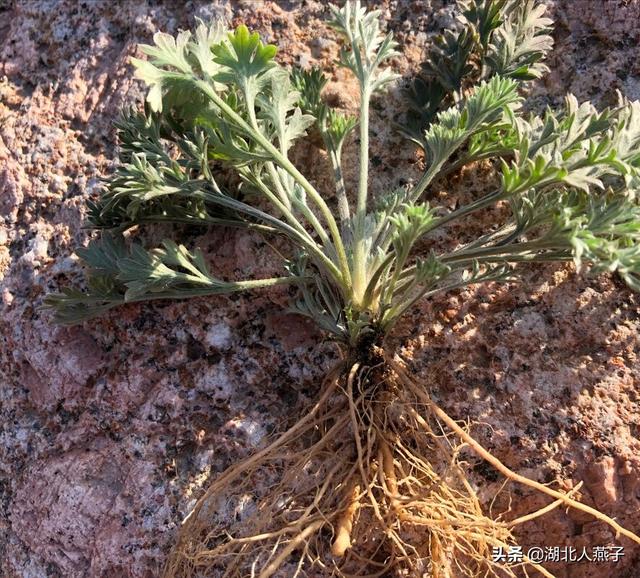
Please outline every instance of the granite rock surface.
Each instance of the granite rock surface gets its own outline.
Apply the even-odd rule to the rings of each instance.
[[[98,195],[99,179],[112,171],[116,145],[112,123],[121,107],[142,101],[143,91],[127,60],[157,30],[172,32],[193,26],[195,17],[245,22],[279,47],[281,62],[305,66],[319,64],[334,71],[326,93],[332,104],[354,110],[358,99],[353,80],[333,65],[338,44],[334,33],[324,24],[325,2],[285,2],[127,2],[59,0],[0,1],[0,576],[11,578],[157,577],[179,526],[211,476],[247,454],[312,400],[338,353],[307,321],[286,312],[286,291],[129,306],[75,328],[57,328],[39,307],[45,294],[64,285],[81,283],[82,272],[71,252],[92,234],[82,227],[85,201]],[[414,308],[390,340],[451,415],[476,422],[475,435],[509,466],[542,482],[562,479],[567,488],[583,480],[582,498],[640,532],[640,300],[614,278],[585,279],[566,266],[528,268],[523,284],[473,287]],[[550,74],[532,89],[532,103],[558,105],[567,90],[603,106],[615,102],[617,89],[631,98],[640,98],[640,1],[559,0],[548,3],[557,25]],[[379,4],[388,27],[397,34],[403,56],[395,59],[394,68],[407,77],[414,73],[432,36],[453,21],[453,4],[436,0],[386,0]],[[422,161],[392,128],[400,106],[398,89],[376,101],[373,115],[372,190],[377,193],[418,178]],[[197,243],[223,273],[240,278],[276,274],[279,258],[261,238],[248,232],[198,231]],[[617,543],[608,528],[578,513],[557,511],[524,527],[519,535],[524,546],[611,546]],[[640,576],[640,550],[624,540],[625,554],[619,562],[562,564],[550,567],[559,578],[631,578]],[[475,166],[436,185],[433,197],[448,206],[492,184],[485,166]],[[298,146],[295,160],[323,190],[330,191],[327,161],[314,145]],[[474,479],[488,504],[502,484],[496,473],[469,454]],[[547,501],[523,488],[511,488],[514,514],[523,514]],[[357,152],[352,141],[345,150],[347,184],[355,184]],[[444,242],[483,228],[482,219],[463,231],[450,228]],[[157,242],[163,231],[151,231],[145,239]],[[508,507],[505,491],[496,505]]]

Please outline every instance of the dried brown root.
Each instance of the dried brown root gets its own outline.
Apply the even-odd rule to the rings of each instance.
[[[428,394],[409,378],[398,363],[394,361],[389,361],[391,366],[403,385],[413,392],[420,401],[426,405],[435,417],[441,420],[462,440],[471,447],[474,451],[508,479],[535,489],[552,497],[556,498],[556,502],[535,513],[526,516],[519,520],[523,522],[549,511],[554,507],[561,504],[577,509],[590,515],[608,525],[616,531],[616,537],[622,535],[640,544],[640,537],[623,527],[610,517],[595,509],[572,498],[570,493],[563,493],[516,473],[505,465],[497,458],[482,446],[463,428],[454,421],[445,411],[432,401]]]
[[[349,502],[347,507],[338,519],[335,530],[335,537],[331,548],[331,552],[334,557],[341,558],[351,546],[351,536],[354,518],[359,508],[361,488],[357,482],[353,481],[351,484],[352,489],[349,493],[350,497]]]
[[[526,559],[515,565],[495,564],[491,557],[492,548],[515,545],[511,528],[560,506],[577,507],[608,523],[623,535],[634,536],[611,519],[570,497],[512,472],[484,448],[430,399],[426,392],[407,377],[399,363],[390,361],[380,367],[338,367],[329,377],[318,403],[297,423],[266,448],[226,471],[212,484],[183,525],[178,542],[166,566],[164,577],[298,577],[430,576],[436,578],[528,576],[531,569],[544,576],[554,578],[545,568]],[[523,483],[556,498],[552,504],[512,522],[486,515],[458,457],[463,446],[469,446],[512,481]]]
[[[219,576],[271,575],[277,565],[281,564],[280,555],[292,544],[302,544],[300,536],[314,534],[326,521],[317,512],[316,503],[323,500],[328,492],[334,492],[346,463],[345,459],[334,459],[328,454],[328,442],[349,422],[344,410],[344,399],[332,407],[338,384],[337,378],[343,369],[341,364],[330,373],[324,385],[320,399],[305,415],[267,447],[228,469],[212,483],[184,522],[175,547],[165,567],[164,576]],[[321,462],[317,469],[323,474],[322,483],[303,474],[306,467]],[[259,562],[247,575],[245,561],[253,556]],[[302,512],[297,509],[298,501],[309,496],[313,497]],[[265,496],[256,495],[256,487],[261,482],[265,488]],[[317,438],[301,451],[299,446],[310,438]],[[299,474],[309,484],[305,487],[296,479]]]

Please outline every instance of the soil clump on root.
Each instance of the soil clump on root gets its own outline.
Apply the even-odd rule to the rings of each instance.
[[[620,534],[640,543],[640,539],[607,516],[571,498],[581,485],[564,494],[511,471],[470,436],[468,428],[459,425],[432,401],[425,389],[408,377],[399,361],[385,357],[383,350],[374,345],[352,362],[341,362],[327,377],[316,405],[270,445],[219,475],[200,499],[180,531],[178,542],[165,568],[164,578],[221,577],[368,577],[421,576],[444,578],[491,576],[527,576],[533,574],[553,577],[548,570],[524,557],[521,563],[508,565],[492,562],[492,549],[515,545],[514,528],[559,506],[579,508],[611,526]],[[467,446],[504,475],[507,481],[525,484],[551,496],[555,500],[544,508],[515,520],[489,516],[483,510],[472,482],[467,478],[460,452]]]

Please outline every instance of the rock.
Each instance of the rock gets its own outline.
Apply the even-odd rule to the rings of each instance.
[[[19,185],[17,180],[14,175],[10,173],[9,169],[6,168],[0,172],[0,218],[3,218],[5,222],[10,223],[15,222],[17,217],[19,208],[24,199],[24,194]]]
[[[281,62],[323,65],[330,78],[325,97],[346,112],[356,113],[360,95],[351,74],[335,68],[338,38],[326,24],[326,3],[231,2],[191,0],[179,11],[170,3],[123,3],[32,0],[0,7],[0,244],[0,574],[12,578],[55,576],[86,578],[158,576],[181,522],[211,478],[264,442],[264,437],[309,404],[338,354],[306,319],[286,312],[287,289],[177,302],[128,305],[73,329],[57,328],[40,308],[46,293],[81,283],[81,270],[71,251],[93,234],[83,229],[86,199],[97,197],[100,178],[112,172],[115,153],[113,122],[122,106],[142,102],[143,91],[128,62],[139,42],[149,43],[154,32],[193,27],[195,16],[247,23],[278,44]],[[529,267],[523,283],[468,288],[417,306],[397,327],[390,341],[451,415],[492,425],[475,432],[508,465],[541,479],[585,480],[584,498],[638,532],[640,451],[636,372],[640,348],[639,299],[606,277],[591,281],[575,275],[570,266]],[[558,26],[550,74],[532,87],[534,105],[558,104],[566,90],[608,105],[618,89],[636,98],[640,81],[639,3],[616,0],[605,2],[548,1]],[[376,161],[369,188],[378,194],[420,177],[423,159],[393,128],[403,102],[397,86],[372,107],[372,156]],[[393,65],[404,76],[417,71],[427,43],[454,21],[452,2],[403,0],[382,5],[386,26],[398,36],[403,54]],[[219,274],[234,279],[270,276],[281,272],[279,255],[255,233],[214,229],[194,239]],[[597,546],[613,538],[604,526],[561,509],[522,528],[518,537],[524,546],[560,545],[581,540]],[[495,496],[503,483],[472,473],[487,508],[495,497],[494,512],[510,508],[514,518],[549,502],[523,488]],[[451,206],[487,191],[494,182],[485,164],[439,184],[435,201]],[[326,159],[315,144],[302,143],[292,150],[293,160],[330,200],[334,191]],[[356,135],[344,145],[344,173],[349,190],[356,189],[358,151]],[[443,246],[488,229],[483,217],[433,239]],[[614,568],[620,577],[638,575],[638,548],[628,543],[625,558]],[[611,578],[612,570],[607,565],[574,566],[570,578]],[[143,231],[142,241],[158,243],[163,231]]]
[[[610,456],[606,456],[599,461],[590,463],[585,467],[584,478],[587,487],[597,507],[605,512],[611,505],[616,503],[620,497],[619,492],[619,482],[615,459]]]

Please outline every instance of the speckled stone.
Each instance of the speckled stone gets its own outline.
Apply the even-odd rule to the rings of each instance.
[[[211,476],[247,454],[315,398],[320,380],[337,358],[337,351],[308,321],[286,312],[286,290],[182,302],[131,305],[73,329],[57,328],[39,307],[45,294],[64,285],[81,283],[82,275],[71,251],[91,234],[82,227],[85,200],[96,197],[99,178],[112,170],[115,151],[112,122],[121,107],[144,98],[127,59],[159,29],[170,32],[193,25],[195,16],[246,22],[279,47],[281,62],[319,64],[332,71],[327,95],[334,105],[357,108],[357,86],[344,71],[335,69],[336,36],[323,22],[325,2],[213,2],[157,3],[56,0],[0,3],[0,574],[9,578],[157,577],[180,524]],[[529,267],[521,284],[467,288],[414,308],[397,328],[390,342],[451,415],[476,421],[475,434],[510,467],[542,481],[565,479],[565,489],[584,479],[583,499],[640,532],[640,416],[638,404],[639,300],[612,278],[584,279],[568,267]],[[557,105],[567,90],[605,106],[613,101],[616,88],[634,99],[640,97],[640,5],[637,1],[561,0],[548,3],[558,24],[550,74],[533,88],[532,103]],[[376,194],[419,177],[422,161],[392,128],[400,107],[398,87],[373,105],[371,190]],[[453,5],[436,0],[397,0],[380,4],[386,23],[397,35],[403,52],[392,64],[403,76],[415,73],[429,39],[453,21]],[[216,229],[195,239],[219,272],[236,277],[271,275],[279,271],[279,257],[256,234]],[[611,531],[579,513],[558,511],[521,529],[522,545],[611,545]],[[484,191],[493,183],[485,165],[478,165],[435,185],[433,199],[449,207]],[[627,541],[625,557],[614,566],[577,564],[553,569],[559,578],[630,578],[640,576],[640,551]],[[331,185],[325,156],[311,143],[295,147],[295,161],[330,199]],[[486,504],[490,503],[502,482],[471,454],[472,475]],[[513,487],[512,515],[522,514],[548,501],[525,489]],[[451,228],[435,242],[446,245],[483,230],[489,213],[462,228]],[[357,149],[353,138],[345,149],[345,177],[351,190],[356,182]],[[158,242],[163,231],[144,232],[147,242]],[[496,502],[497,509],[509,506],[505,491]]]

